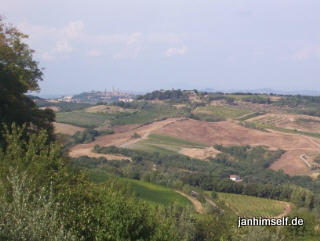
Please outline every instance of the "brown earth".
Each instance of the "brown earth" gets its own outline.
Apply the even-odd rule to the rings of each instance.
[[[181,154],[188,156],[192,158],[196,158],[201,160],[205,160],[210,157],[214,157],[221,152],[212,147],[208,147],[210,148],[202,148],[204,149],[196,148],[183,148],[178,152]]]
[[[112,145],[124,147],[131,145],[142,139],[138,138],[133,139],[131,136],[135,133],[139,134],[142,138],[146,138],[150,133],[167,125],[182,119],[180,118],[170,118],[160,121],[158,121],[132,129],[128,128],[129,130],[125,132],[120,132],[110,135],[100,136],[94,141],[90,143],[86,144],[80,144],[76,145],[70,149],[69,155],[75,157],[81,156],[81,151],[78,150],[86,149],[90,151],[95,145],[106,146],[110,146]]]
[[[309,168],[300,160],[300,155],[307,153],[319,153],[319,146],[318,141],[314,138],[298,135],[279,132],[264,132],[257,130],[246,128],[241,126],[235,122],[231,121],[213,122],[207,122],[188,119],[183,119],[169,124],[162,128],[157,130],[156,133],[175,137],[201,143],[208,145],[222,144],[225,145],[244,145],[248,144],[253,146],[262,145],[270,147],[272,149],[282,149],[287,152],[278,160],[271,165],[271,168],[275,170],[283,169],[283,171],[291,175],[307,174],[311,174]]]
[[[127,157],[123,155],[117,154],[118,155],[110,154],[103,154],[92,152],[92,148],[91,147],[89,148],[79,148],[75,150],[74,151],[69,153],[70,157],[74,157],[86,156],[95,158],[104,157],[108,159],[109,160],[127,160],[132,161],[130,157]]]
[[[286,173],[293,175],[301,175],[306,174],[314,177],[315,175],[300,158],[301,155],[306,155],[312,156],[319,153],[320,145],[320,140],[311,137],[274,131],[265,132],[253,129],[245,128],[234,121],[208,122],[183,118],[170,118],[162,121],[158,121],[145,125],[140,126],[134,125],[115,127],[115,134],[98,137],[94,142],[87,144],[82,144],[72,147],[70,151],[70,156],[77,156],[81,155],[81,149],[86,149],[86,156],[95,145],[106,146],[114,145],[116,146],[127,147],[146,137],[151,133],[156,133],[188,140],[205,144],[211,146],[216,144],[231,145],[244,145],[248,144],[254,146],[260,145],[267,146],[272,150],[281,149],[286,151],[279,160],[275,161],[269,168],[276,170],[282,169]],[[213,156],[217,154],[215,151],[209,149],[185,148],[180,153],[193,157],[204,159],[211,155]],[[130,137],[135,133],[139,134],[141,138],[135,138]]]
[[[54,122],[53,125],[54,125],[54,129],[55,133],[57,133],[69,135],[73,135],[78,131],[82,131],[85,129],[80,127],[68,124]]]
[[[114,132],[117,133],[123,133],[137,128],[141,125],[137,124],[129,124],[127,125],[115,126],[113,129]]]
[[[195,198],[182,192],[178,190],[176,190],[176,192],[190,200],[194,207],[196,211],[197,212],[201,214],[205,213],[204,212],[203,206],[202,205],[200,201],[199,201]]]
[[[214,100],[210,102],[210,105],[213,106],[225,106],[226,105],[226,101],[224,100]]]
[[[46,107],[40,107],[39,109],[43,110],[48,109],[50,109],[55,112],[61,111],[59,110],[61,109],[57,106],[48,106]]]
[[[288,215],[292,210],[293,208],[291,203],[282,201],[278,201],[280,202],[284,205],[284,209],[282,213],[275,217],[273,218],[280,218],[288,216]]]

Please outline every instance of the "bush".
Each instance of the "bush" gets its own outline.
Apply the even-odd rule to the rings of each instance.
[[[0,240],[7,240],[18,241],[26,240],[39,241],[46,240],[50,241],[57,240],[66,241],[77,240],[81,240],[81,238],[75,236],[72,231],[66,229],[60,218],[58,213],[59,205],[55,199],[52,191],[49,191],[45,188],[40,188],[37,192],[33,189],[26,173],[19,174],[16,170],[11,168],[7,177],[7,181],[11,188],[10,197],[3,195],[0,201]]]

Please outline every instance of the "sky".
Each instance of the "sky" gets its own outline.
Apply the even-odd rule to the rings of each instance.
[[[35,58],[44,69],[44,79],[40,84],[42,95],[73,94],[91,90],[109,90],[113,87],[132,92],[141,92],[159,89],[203,89],[207,88],[219,90],[268,88],[287,91],[304,90],[320,90],[320,0],[314,0],[177,0],[89,0],[30,0],[26,1],[12,0],[0,0],[0,15],[30,37],[27,42],[31,48],[35,50]]]

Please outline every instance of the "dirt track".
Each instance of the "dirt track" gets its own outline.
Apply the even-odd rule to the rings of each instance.
[[[182,192],[178,190],[176,190],[176,192],[185,197],[191,201],[196,211],[197,212],[201,214],[205,213],[204,212],[204,210],[202,204],[195,198]]]
[[[284,204],[284,211],[280,214],[279,215],[274,217],[275,218],[281,218],[287,216],[288,216],[288,214],[292,211],[293,207],[292,209],[292,204],[289,203],[289,202],[279,201]]]

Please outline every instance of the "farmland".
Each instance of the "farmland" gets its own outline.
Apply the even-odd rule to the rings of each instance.
[[[164,104],[150,104],[142,108],[134,109],[124,109],[119,107],[111,106],[103,106],[91,107],[86,109],[69,112],[58,112],[56,116],[57,122],[69,124],[87,128],[95,128],[107,124],[114,126],[118,125],[139,124],[143,124],[162,119],[172,117],[181,116],[185,115],[184,109],[178,108]]]
[[[191,202],[186,198],[179,194],[173,190],[162,186],[140,181],[129,179],[126,180],[132,185],[133,190],[137,197],[142,199],[152,204],[157,204],[166,206],[172,204],[177,204],[184,207],[189,206],[191,206]]]
[[[225,120],[230,118],[232,119],[245,115],[246,115],[253,112],[247,109],[230,106],[207,106],[205,107],[199,107],[195,109],[192,113],[197,116],[198,116],[200,120],[211,121],[220,121]]]
[[[118,178],[121,181],[129,184],[136,197],[145,201],[152,205],[158,205],[167,206],[171,205],[176,204],[183,207],[191,207],[192,205],[190,201],[185,197],[179,194],[174,190],[170,188],[162,186],[139,180],[135,180],[126,178]],[[90,173],[90,178],[96,182],[101,183],[111,178],[116,178],[100,170],[93,170]]]
[[[162,153],[166,153],[170,154],[171,153],[178,152],[184,148],[202,148],[206,147],[206,145],[182,139],[164,135],[154,134],[150,134],[145,138],[137,142],[130,146],[129,145],[130,148],[143,150],[151,152],[157,151]]]
[[[83,111],[74,111],[70,112],[59,112],[56,114],[56,118],[57,122],[69,124],[81,127],[88,128],[94,128],[105,124],[109,122],[112,116],[112,115],[105,113],[91,113]]]
[[[286,204],[280,201],[272,200],[244,195],[225,193],[218,193],[218,199],[224,201],[228,207],[234,211],[234,213],[240,216],[252,217],[254,216],[259,217],[257,216],[268,217],[274,217],[279,215],[286,210]]]

